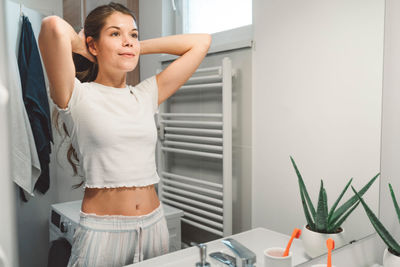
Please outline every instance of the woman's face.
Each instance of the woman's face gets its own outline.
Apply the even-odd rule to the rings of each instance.
[[[96,55],[99,68],[108,72],[114,72],[119,71],[128,72],[133,70],[137,66],[140,50],[140,45],[138,35],[137,26],[132,16],[117,12],[115,12],[107,18],[105,24],[100,33],[100,38],[94,45],[94,49],[91,49],[92,54]]]

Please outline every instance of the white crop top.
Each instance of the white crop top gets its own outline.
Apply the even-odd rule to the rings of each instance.
[[[160,179],[156,170],[155,157],[155,150],[157,138],[157,132],[154,115],[158,110],[158,88],[155,75],[134,86],[127,86],[123,88],[115,88],[92,82],[81,83],[76,77],[73,91],[67,107],[63,109],[55,105],[71,137],[72,145],[76,151],[80,162],[80,170],[84,178],[85,187],[107,188],[140,186],[144,186],[158,183]]]

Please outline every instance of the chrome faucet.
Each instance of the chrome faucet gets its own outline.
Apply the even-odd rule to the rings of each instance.
[[[226,238],[228,239],[223,239],[222,241],[226,246],[232,250],[236,257],[236,266],[239,267],[254,267],[256,262],[256,254],[243,245],[237,241],[231,238]]]
[[[191,242],[191,245],[199,247],[200,251],[200,261],[196,263],[196,267],[210,267],[210,265],[206,260],[207,255],[206,251],[207,249],[207,245],[202,243],[200,244],[199,244],[195,242]]]

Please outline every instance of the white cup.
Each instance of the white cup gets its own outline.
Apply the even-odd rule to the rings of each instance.
[[[283,257],[283,254],[285,250],[284,248],[277,247],[273,247],[265,250],[263,254],[264,254],[264,267],[292,267],[292,252],[289,252],[289,256]]]

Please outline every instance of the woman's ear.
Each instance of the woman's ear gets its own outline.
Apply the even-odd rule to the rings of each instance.
[[[91,54],[95,56],[97,56],[98,52],[97,54],[97,49],[96,44],[93,38],[93,37],[90,36],[86,38],[86,41],[88,45],[88,49]]]

